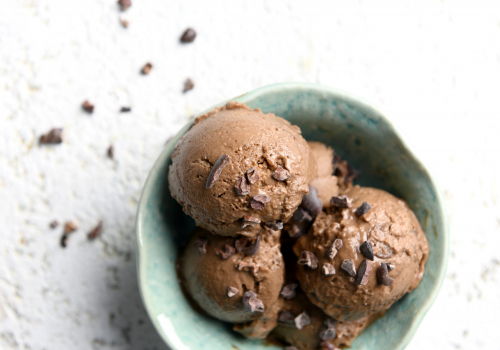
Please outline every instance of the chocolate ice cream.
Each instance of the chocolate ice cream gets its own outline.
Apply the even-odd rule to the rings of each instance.
[[[318,192],[318,196],[322,203],[324,208],[327,208],[331,206],[330,201],[331,198],[339,194],[338,180],[336,176],[334,176],[334,166],[333,161],[334,157],[334,153],[333,149],[320,142],[309,141],[308,144],[313,155],[316,161],[318,170],[316,178],[312,181],[311,186],[315,187]]]
[[[220,320],[228,322],[242,323],[261,318],[265,315],[268,319],[276,316],[277,311],[271,311],[277,302],[284,280],[284,264],[280,249],[279,237],[281,232],[267,229],[261,229],[261,233],[251,240],[243,236],[237,238],[214,235],[201,228],[196,228],[186,248],[183,252],[180,259],[181,276],[187,292],[202,309],[210,315]]]
[[[416,288],[423,276],[424,267],[429,251],[428,242],[415,215],[405,202],[382,190],[355,186],[347,191],[344,196],[332,197],[332,208],[318,216],[308,234],[299,238],[294,247],[294,253],[300,258],[297,274],[301,286],[310,300],[327,314],[337,320],[357,320],[387,309],[405,294]]]
[[[259,225],[267,223],[279,227],[291,217],[309,190],[309,184],[316,176],[316,163],[298,127],[292,125],[287,121],[272,114],[264,114],[258,109],[251,109],[245,105],[237,102],[228,102],[225,107],[220,107],[196,119],[195,124],[183,137],[176,146],[169,171],[169,183],[171,194],[181,205],[186,213],[194,218],[197,225],[219,235],[232,236],[239,234],[253,236],[260,230]]]

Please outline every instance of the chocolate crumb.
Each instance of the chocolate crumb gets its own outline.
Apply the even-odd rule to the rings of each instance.
[[[387,267],[389,272],[395,269],[395,264],[393,263],[386,263]]]
[[[356,278],[356,284],[361,285],[366,285],[368,282],[368,280],[372,270],[372,267],[368,260],[364,259],[361,264],[358,271]]]
[[[328,263],[324,263],[326,264],[323,264],[322,271],[325,276],[330,276],[335,274],[336,272],[335,268],[332,264]]]
[[[304,311],[295,318],[294,321],[296,328],[300,330],[311,323],[311,320],[308,314]]]
[[[96,238],[101,234],[103,226],[103,221],[101,220],[93,230],[89,233],[88,232],[87,238],[91,240]]]
[[[257,182],[260,178],[260,174],[257,169],[253,168],[247,170],[246,174],[248,179],[249,184],[253,184]]]
[[[61,237],[60,243],[61,247],[65,248],[67,245],[68,234],[66,234],[64,233]]]
[[[341,265],[341,269],[343,270],[351,276],[354,277],[356,276],[356,270],[354,265],[354,261],[349,259],[347,259],[343,261]]]
[[[185,30],[185,31],[181,37],[180,40],[182,43],[190,43],[194,41],[196,37],[196,33],[193,29],[189,28]]]
[[[226,260],[235,254],[235,248],[227,244],[225,244],[224,249],[225,249],[223,253],[223,251],[217,251],[216,254],[220,256],[224,260]]]
[[[318,260],[317,258],[312,252],[308,251],[302,251],[298,260],[298,264],[306,266],[312,269],[316,269],[318,266]]]
[[[283,226],[283,222],[280,220],[276,220],[278,221],[272,221],[266,222],[265,226],[273,230],[282,230],[284,225]]]
[[[188,80],[187,78],[184,84],[184,87],[183,92],[186,93],[188,91],[192,90],[194,87],[194,81],[188,78]]]
[[[200,253],[205,254],[207,253],[207,249],[208,239],[204,237],[198,237],[196,244],[197,248]]]
[[[248,237],[244,236],[240,237],[242,238],[236,239],[235,244],[235,248],[238,253],[240,253],[245,249],[248,242]]]
[[[238,265],[238,270],[241,271],[245,271],[252,272],[252,274],[256,274],[260,268],[261,267],[257,264],[247,262],[243,261],[240,261]]]
[[[381,262],[380,267],[377,272],[377,279],[379,283],[380,284],[386,286],[391,286],[395,280],[389,277],[388,276],[388,267],[386,263],[382,263]]]
[[[118,3],[120,6],[122,11],[124,11],[126,10],[132,5],[131,0],[119,0]]]
[[[374,260],[374,254],[373,250],[372,245],[370,242],[366,241],[360,246],[360,250],[364,257],[372,261]]]
[[[213,187],[216,182],[217,182],[222,171],[227,164],[229,162],[230,158],[227,154],[222,154],[215,163],[210,172],[207,178],[206,187],[206,189],[209,189]]]
[[[261,236],[259,235],[258,234],[255,240],[246,250],[245,255],[256,255],[260,247],[261,240]]]
[[[236,288],[229,286],[227,288],[227,295],[230,299],[231,298],[238,294],[239,292],[240,291]]]
[[[120,112],[123,113],[131,112],[131,107],[127,107],[123,106],[125,107],[121,107]]]
[[[245,215],[242,219],[242,226],[240,227],[244,228],[248,226],[254,226],[260,224],[261,220],[255,217],[249,215]]]
[[[246,178],[244,177],[239,177],[234,186],[235,191],[237,196],[244,196],[249,194],[250,192],[250,186]]]
[[[288,300],[293,299],[296,297],[296,289],[298,288],[298,284],[296,283],[289,283],[283,287],[280,293],[281,296],[283,296],[283,298]]]
[[[266,195],[260,195],[260,194],[253,197],[250,202],[250,206],[254,209],[259,210],[263,210],[265,207],[266,203],[270,202],[271,199],[272,198]]]
[[[147,75],[149,74],[153,67],[151,63],[146,63],[141,70],[141,72],[143,75]]]
[[[43,144],[58,144],[62,143],[63,139],[63,129],[61,128],[52,128],[48,133],[41,136],[40,139],[40,143]]]
[[[329,343],[331,342],[326,341],[322,341],[320,345],[320,350],[337,350],[337,349],[334,344]]]
[[[339,250],[343,247],[343,243],[342,239],[335,239],[334,243],[333,244],[334,247],[338,250]]]
[[[78,226],[74,223],[71,221],[70,221],[66,223],[64,227],[64,233],[67,234],[71,233],[78,229]]]
[[[347,208],[351,207],[352,201],[352,199],[351,199],[345,195],[340,195],[342,196],[335,196],[331,198],[331,205],[338,208]]]
[[[246,309],[252,312],[260,312],[260,313],[264,312],[264,306],[263,302],[259,299],[258,299],[256,294],[252,291],[246,291],[243,297],[243,304]]]
[[[308,222],[312,221],[312,218],[308,211],[307,211],[304,209],[299,207],[294,213],[292,219],[294,223],[297,223]]]
[[[290,178],[291,176],[291,175],[288,170],[285,169],[280,166],[278,166],[275,171],[272,175],[273,178],[278,181],[284,182]]]
[[[114,146],[112,145],[110,145],[107,151],[107,154],[110,159],[113,159],[114,157]]]
[[[54,228],[58,227],[59,223],[57,220],[53,220],[50,224],[50,228],[54,229]]]
[[[291,312],[284,310],[279,313],[278,320],[279,323],[292,324],[294,323],[294,318],[295,318]]]
[[[86,101],[88,100],[84,101],[82,105],[82,109],[88,113],[92,114],[94,110],[94,105],[89,102],[90,101]]]
[[[324,341],[327,340],[333,340],[336,336],[337,334],[336,329],[336,325],[337,321],[331,318],[327,318],[329,319],[325,320],[323,325],[319,333],[320,339]]]
[[[309,193],[307,194],[303,197],[301,205],[313,218],[320,214],[322,210],[322,203],[318,196],[318,193],[317,189],[313,186],[309,186]]]
[[[354,210],[355,215],[359,217],[360,217],[366,213],[371,209],[371,207],[367,202],[363,202],[361,205],[361,206]]]
[[[119,20],[121,25],[122,25],[123,28],[128,28],[129,24],[129,21],[128,21],[124,19],[120,18]]]

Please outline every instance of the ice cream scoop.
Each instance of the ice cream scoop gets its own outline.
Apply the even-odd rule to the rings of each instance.
[[[301,236],[294,246],[294,252],[299,258],[297,277],[302,288],[311,302],[319,307],[327,314],[337,320],[355,320],[372,315],[388,308],[405,294],[416,288],[423,276],[424,268],[429,252],[428,242],[414,214],[405,202],[382,190],[356,186],[348,190],[344,195],[332,198],[332,206],[327,213],[321,213],[316,219],[307,235]]]
[[[204,229],[196,228],[187,246],[180,257],[180,268],[182,281],[187,292],[206,313],[220,320],[228,322],[243,323],[271,315],[268,311],[272,309],[277,301],[284,281],[284,264],[279,241],[280,232],[267,229],[261,229],[261,233],[252,241],[243,235],[237,238],[214,235]]]
[[[258,109],[251,109],[242,103],[230,102],[225,105],[197,118],[195,124],[179,141],[171,157],[172,161],[169,170],[169,185],[172,197],[180,203],[186,213],[194,218],[197,225],[217,234],[229,236],[242,235],[253,236],[259,232],[261,224],[283,223],[289,220],[309,189],[309,184],[316,176],[316,163],[298,127],[292,125],[287,121],[272,114],[264,114]]]

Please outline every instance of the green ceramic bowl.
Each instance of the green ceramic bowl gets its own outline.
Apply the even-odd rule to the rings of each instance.
[[[425,231],[430,244],[430,254],[424,276],[418,288],[393,305],[384,317],[373,323],[352,345],[352,349],[402,349],[408,344],[436,297],[444,278],[449,252],[449,235],[441,197],[433,179],[404,143],[392,125],[375,109],[365,102],[341,91],[318,85],[298,83],[288,83],[264,87],[233,99],[244,103],[253,108],[258,107],[265,113],[271,112],[299,126],[306,140],[319,141],[331,146],[354,166],[363,172],[359,185],[381,188],[407,201],[415,213]],[[167,175],[171,154],[177,141],[192,126],[192,119],[169,143],[155,164],[147,180],[139,206],[136,225],[138,248],[137,270],[141,294],[148,313],[160,335],[171,348],[177,350],[214,349],[269,350],[278,348],[263,341],[250,341],[231,331],[230,325],[199,314],[191,307],[179,287],[175,265],[180,246],[185,242],[194,226],[194,221],[183,213],[180,206],[169,195]]]

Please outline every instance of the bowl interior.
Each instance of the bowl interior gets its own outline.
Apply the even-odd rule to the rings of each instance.
[[[306,140],[320,141],[332,147],[363,174],[357,184],[380,188],[406,200],[415,213],[426,233],[430,246],[430,254],[424,277],[419,287],[392,306],[385,316],[372,324],[352,345],[352,349],[403,349],[410,340],[422,319],[436,297],[445,273],[448,251],[448,232],[441,199],[432,179],[422,165],[410,152],[391,125],[381,114],[364,102],[333,89],[316,85],[300,84],[280,84],[259,89],[234,99],[266,113],[271,112],[299,126]],[[175,265],[179,247],[184,244],[194,226],[194,221],[182,212],[181,208],[169,194],[167,174],[171,154],[176,143],[191,125],[192,121],[169,142],[152,170],[145,186],[137,217],[138,253],[138,274],[141,293],[148,312],[159,333],[172,349],[201,349],[207,347],[225,349],[279,349],[263,341],[250,341],[231,331],[231,326],[199,314],[192,308],[179,287]]]

